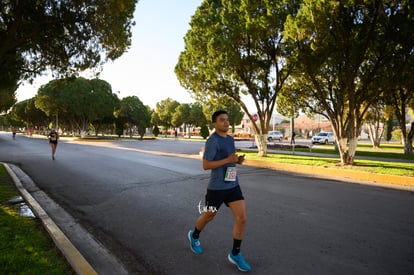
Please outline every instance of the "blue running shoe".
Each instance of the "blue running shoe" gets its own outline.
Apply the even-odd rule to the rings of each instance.
[[[200,243],[199,239],[195,239],[192,237],[193,231],[194,230],[190,230],[188,234],[188,238],[190,242],[190,247],[192,251],[196,254],[202,254],[203,251]]]
[[[235,256],[234,256],[231,251],[228,255],[228,259],[231,263],[235,264],[240,271],[246,272],[251,270],[251,266],[246,262],[241,252]]]

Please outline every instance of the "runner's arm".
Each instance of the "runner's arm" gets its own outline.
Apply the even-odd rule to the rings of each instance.
[[[239,157],[235,154],[237,153],[233,153],[226,158],[219,160],[210,161],[203,158],[203,168],[204,170],[215,169],[224,165],[231,163],[239,163]]]

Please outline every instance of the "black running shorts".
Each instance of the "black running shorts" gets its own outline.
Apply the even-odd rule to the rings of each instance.
[[[241,190],[239,185],[237,185],[237,186],[231,189],[223,190],[215,190],[207,189],[207,193],[205,197],[206,202],[204,203],[208,207],[213,207],[218,210],[221,205],[222,205],[223,201],[228,208],[228,203],[239,200],[244,200],[244,198]]]

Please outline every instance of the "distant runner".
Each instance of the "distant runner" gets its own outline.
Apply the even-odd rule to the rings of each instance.
[[[48,136],[50,145],[51,145],[52,151],[52,158],[54,161],[55,157],[55,154],[59,137],[58,133],[54,130],[56,129],[52,129]]]

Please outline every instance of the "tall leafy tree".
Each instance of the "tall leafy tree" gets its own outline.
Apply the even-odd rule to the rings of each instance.
[[[11,75],[10,72],[0,72],[0,113],[2,113],[8,111],[11,106],[17,101],[16,96],[16,92],[15,92],[18,87],[18,80],[19,80],[17,75]]]
[[[191,104],[181,104],[177,107],[176,107],[172,118],[172,122],[174,127],[179,127],[184,124],[184,129],[189,132],[188,136],[190,137],[191,130],[189,129],[192,127],[199,127],[207,124],[207,121],[204,115],[202,105],[199,103],[195,103]]]
[[[159,125],[161,125],[160,122],[161,122],[159,116],[159,115],[154,109],[151,113],[151,120],[150,120],[152,125],[156,126],[158,128]]]
[[[26,112],[26,107],[28,103],[28,100],[24,100],[26,101],[22,101],[15,104],[10,112],[13,118],[20,121],[25,124],[27,124],[28,118]]]
[[[16,120],[13,115],[10,112],[1,116],[0,117],[0,124],[3,126],[1,127],[5,126],[9,128],[9,130],[12,130],[14,128],[19,127],[23,127],[25,126],[23,122],[19,120]]]
[[[379,148],[384,131],[383,125],[385,124],[387,117],[387,112],[386,114],[387,109],[383,101],[379,101],[371,106],[365,114],[364,119],[366,129],[367,129],[370,140],[374,148]]]
[[[225,95],[233,99],[251,119],[260,156],[265,156],[267,152],[267,131],[275,105],[277,95],[290,71],[290,67],[285,58],[289,53],[289,46],[284,41],[282,34],[285,20],[289,12],[289,7],[284,0],[204,0],[190,21],[191,28],[185,36],[185,50],[180,54],[178,62],[175,68],[175,72],[182,86],[194,94],[196,99],[209,98],[221,98]],[[256,110],[249,110],[243,99],[243,94],[253,98]],[[253,112],[258,114],[259,120],[255,122],[252,116]]]
[[[107,127],[115,122],[114,112],[119,107],[120,101],[115,93],[112,92],[112,88],[110,84],[104,80],[98,79],[90,79],[91,96],[91,100],[94,102],[93,107],[94,116],[90,123],[94,126],[96,135],[97,135],[99,130],[105,127]]]
[[[287,39],[295,42],[297,54],[292,57],[298,64],[295,74],[295,80],[292,84],[292,90],[298,91],[299,95],[296,100],[300,100],[303,108],[310,112],[321,114],[330,120],[337,142],[342,164],[353,164],[355,155],[358,137],[364,116],[371,104],[376,101],[384,90],[380,80],[385,76],[385,67],[392,62],[394,53],[399,42],[392,39],[398,34],[412,32],[412,15],[407,14],[408,10],[412,9],[412,5],[406,1],[355,1],[351,0],[337,1],[304,0],[301,4],[296,15],[288,17],[285,27],[285,35]],[[400,20],[392,19],[400,16]]]
[[[158,120],[159,125],[163,126],[167,129],[173,126],[173,115],[175,111],[175,110],[180,104],[180,103],[170,98],[161,101],[157,103],[156,104],[155,112],[154,113],[153,118],[157,118]]]
[[[7,109],[14,100],[15,92],[21,80],[26,79],[31,79],[45,70],[50,70],[57,74],[63,75],[72,74],[84,69],[98,67],[108,60],[114,60],[123,54],[130,45],[131,41],[131,28],[133,24],[133,13],[138,0],[96,0],[74,1],[66,0],[54,1],[50,0],[38,1],[29,1],[11,0],[9,1],[1,1],[0,10],[0,110]]]
[[[145,128],[150,125],[150,120],[151,116],[150,112],[149,107],[145,106],[139,98],[135,96],[129,96],[122,99],[121,100],[119,109],[115,111],[115,116],[117,119],[121,119],[125,121],[129,130],[130,135],[132,138],[133,130],[136,126],[141,137],[142,138],[145,133]]]
[[[149,106],[143,106],[146,107],[141,110],[139,122],[137,124],[138,132],[140,136],[141,140],[143,138],[146,132],[147,128],[151,127],[152,126],[151,122],[152,110]]]
[[[35,107],[43,111],[47,116],[52,117],[58,117],[59,113],[63,113],[64,111],[62,101],[63,88],[67,85],[68,79],[55,79],[40,87],[35,97]]]
[[[204,114],[203,109],[203,105],[197,102],[191,104],[191,107],[189,116],[191,125],[193,125],[197,127],[200,127],[207,124],[207,120]]]
[[[18,55],[15,50],[11,50],[7,55],[2,58],[0,57],[0,112],[7,111],[16,101],[16,95],[15,91],[17,90],[20,78],[22,73],[20,68],[22,67],[24,62],[23,57]],[[3,42],[3,37],[1,29],[0,32],[0,46]],[[0,20],[0,26],[2,26],[2,22]],[[1,15],[0,18],[4,18]],[[1,57],[1,49],[0,51],[0,55]]]
[[[404,3],[399,6],[399,12],[393,14],[389,16],[388,24],[390,28],[387,39],[395,42],[389,46],[392,47],[392,57],[391,62],[387,63],[384,69],[385,77],[381,78],[381,82],[387,95],[387,103],[391,105],[401,128],[402,142],[404,146],[404,154],[413,154],[414,125],[414,121],[407,121],[408,110],[414,108],[414,32],[412,31],[414,27],[414,11],[413,4],[409,5]],[[412,127],[406,128],[407,123],[410,123]],[[394,8],[388,12],[393,12]]]
[[[83,137],[88,130],[91,123],[96,125],[105,120],[112,119],[114,110],[118,103],[117,95],[113,94],[110,84],[103,80],[95,79],[90,80],[83,78],[63,78],[65,79],[53,80],[40,88],[36,97],[35,102],[36,106],[50,116],[58,116],[60,123],[64,123],[67,127],[80,132]]]
[[[191,109],[191,105],[187,103],[183,104],[179,104],[175,109],[173,115],[172,113],[172,118],[171,123],[173,127],[180,127],[183,125],[185,133],[186,131],[190,139],[191,135],[191,130],[189,130],[189,129],[191,125],[190,113]]]
[[[35,98],[31,98],[26,100],[16,103],[13,107],[11,111],[11,115],[16,119],[24,123],[28,127],[36,127],[38,128],[43,127],[47,127],[50,121],[48,117],[44,112],[39,109],[35,107]]]
[[[413,154],[414,127],[414,120],[408,121],[407,120],[408,111],[414,109],[414,93],[413,86],[404,84],[396,89],[390,98],[395,114],[400,126],[402,138],[402,142],[404,146],[404,154]],[[406,125],[409,121],[410,126],[408,130]]]
[[[93,91],[91,84],[88,79],[81,78],[67,80],[67,85],[65,85],[62,89],[60,100],[60,107],[64,111],[58,115],[61,122],[65,122],[70,125],[72,129],[80,132],[81,137],[85,137],[86,133],[88,132],[91,121],[97,119]]]
[[[211,123],[211,118],[214,112],[218,110],[225,110],[228,112],[229,122],[232,128],[232,132],[235,133],[235,126],[240,124],[243,118],[244,113],[241,109],[240,105],[238,104],[232,99],[227,96],[222,97],[217,99],[212,98],[203,105],[203,112],[206,118],[207,116],[208,118],[207,122]],[[212,125],[211,126],[212,129]]]
[[[230,124],[232,127],[232,133],[235,133],[236,125],[239,125],[241,122],[243,118],[244,114],[245,113],[241,111],[240,106],[231,101],[229,105],[227,105],[226,109],[228,112],[229,116],[229,120]]]

